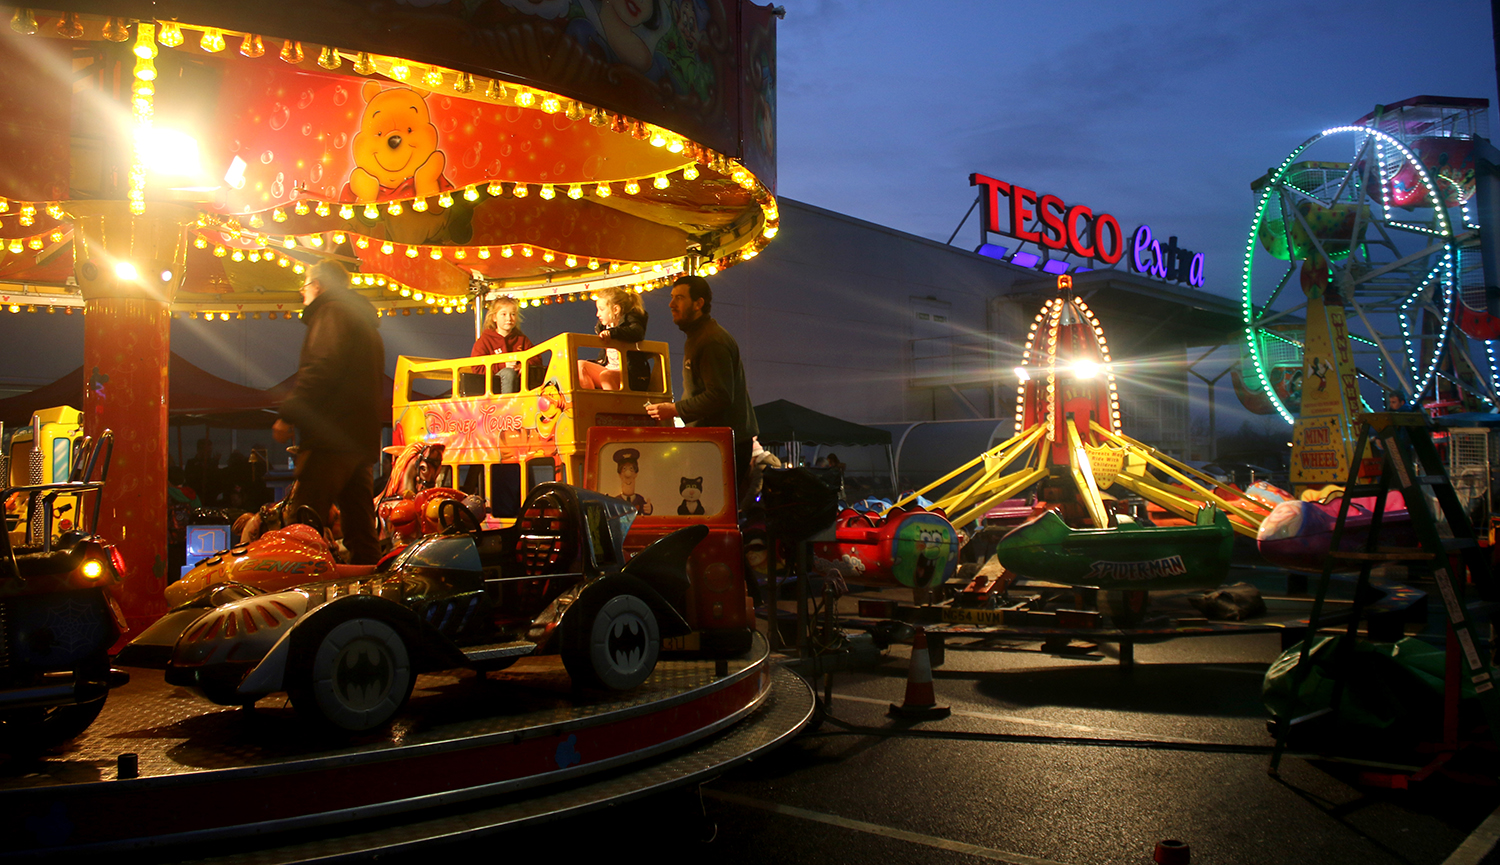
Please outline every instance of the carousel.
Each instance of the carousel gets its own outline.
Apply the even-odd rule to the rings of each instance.
[[[118,631],[135,636],[167,613],[167,365],[173,318],[260,319],[268,329],[300,319],[299,288],[313,263],[338,260],[382,316],[467,314],[502,292],[531,307],[581,300],[606,287],[651,291],[685,272],[708,275],[755,257],[778,232],[775,186],[775,10],[743,1],[622,4],[592,0],[405,5],[343,0],[317,4],[117,3],[14,8],[0,42],[6,80],[8,169],[0,175],[0,308],[13,329],[29,315],[84,315],[83,434],[114,433],[113,462],[93,530],[111,544]],[[333,735],[308,730],[280,698],[221,709],[185,700],[169,681],[137,672],[78,739],[0,772],[11,851],[133,849],[245,837],[247,847],[285,844],[295,830],[348,824],[335,844],[351,856],[451,836],[454,822],[491,829],[603,804],[714,774],[779,744],[807,722],[813,702],[805,684],[772,665],[763,639],[742,655],[662,657],[647,680],[615,693],[583,684],[553,657],[510,665],[505,645],[474,648],[478,672],[422,671],[401,719],[377,730]],[[478,547],[473,579],[490,577],[488,534],[439,540]],[[621,578],[617,561],[600,559],[595,581]],[[271,625],[253,615],[236,626],[263,634]],[[43,790],[25,779],[38,768],[52,779]]]

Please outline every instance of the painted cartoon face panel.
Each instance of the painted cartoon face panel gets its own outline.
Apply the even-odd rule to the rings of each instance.
[[[383,89],[373,81],[366,84],[363,91],[367,104],[362,116],[360,129],[353,138],[351,150],[356,166],[349,177],[349,187],[356,201],[375,201],[400,189],[403,194],[434,195],[443,187],[444,154],[439,150],[439,136],[423,96],[408,88]]]
[[[550,440],[554,437],[558,421],[569,408],[556,380],[552,379],[547,381],[541,389],[537,398],[537,429],[542,438]]]
[[[712,442],[674,441],[636,441],[625,443],[611,442],[601,447],[598,464],[603,468],[597,480],[597,491],[610,495],[621,495],[626,488],[626,468],[629,472],[628,496],[663,503],[660,509],[642,512],[641,517],[717,516],[733,505],[733,497],[725,490],[722,476],[723,456],[718,446]]]
[[[946,580],[957,567],[957,537],[950,523],[935,514],[914,513],[904,516],[896,532],[892,572],[902,585],[914,587],[934,587]]]

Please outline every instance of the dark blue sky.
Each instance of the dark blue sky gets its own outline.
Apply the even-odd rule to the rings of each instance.
[[[1057,0],[1036,3],[789,0],[779,31],[779,194],[931,238],[946,241],[974,197],[966,177],[975,170],[1115,214],[1125,226],[1145,222],[1208,256],[1208,290],[1234,295],[1253,204],[1249,184],[1307,138],[1330,126],[1351,122],[1381,104],[1423,94],[1488,98],[1495,136],[1496,77],[1489,4],[1478,0],[1206,3],[1154,0],[1118,4]],[[974,248],[978,233],[972,219],[955,242]]]

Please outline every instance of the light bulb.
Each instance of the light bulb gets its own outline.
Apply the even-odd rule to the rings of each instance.
[[[183,29],[174,21],[162,21],[162,28],[156,31],[156,40],[169,48],[175,48],[183,42]]]
[[[137,26],[137,38],[132,50],[136,57],[144,59],[154,59],[158,53],[154,38],[154,25],[141,21]]]
[[[115,16],[109,16],[101,31],[105,39],[114,42],[125,42],[129,37],[129,31],[121,19]],[[15,19],[13,18],[11,27],[15,28]],[[34,33],[35,24],[33,19],[32,25]]]
[[[55,31],[59,36],[70,39],[77,39],[83,36],[84,29],[75,12],[65,12],[58,20],[55,26]],[[49,313],[53,309],[49,307]]]
[[[246,34],[239,49],[241,55],[248,58],[258,58],[264,55],[265,50],[262,37],[258,35]]]

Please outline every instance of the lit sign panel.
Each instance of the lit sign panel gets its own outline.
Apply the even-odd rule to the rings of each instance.
[[[1149,225],[1138,227],[1128,242],[1118,220],[1109,213],[1095,213],[1089,206],[1067,203],[1055,195],[1045,194],[980,174],[970,174],[970,185],[982,187],[980,198],[982,224],[985,231],[1006,235],[1037,244],[1045,249],[1070,252],[1082,258],[1091,258],[1113,266],[1130,252],[1130,264],[1135,272],[1161,279],[1200,287],[1204,285],[1205,262],[1202,254],[1178,247],[1175,235],[1162,244],[1153,234]],[[1001,197],[1007,198],[1006,207],[1001,204]]]

